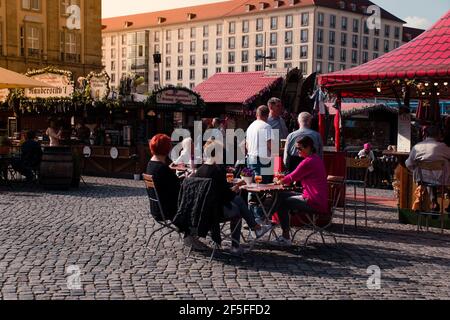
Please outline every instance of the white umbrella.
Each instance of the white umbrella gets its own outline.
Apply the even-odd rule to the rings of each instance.
[[[25,88],[48,87],[52,87],[52,85],[47,84],[43,82],[39,81],[18,73],[5,69],[0,67],[0,89],[6,89]]]

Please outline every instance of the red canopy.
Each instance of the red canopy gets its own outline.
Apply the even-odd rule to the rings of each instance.
[[[358,96],[393,96],[392,81],[397,80],[438,81],[448,81],[450,77],[450,11],[448,11],[432,28],[410,42],[391,52],[385,54],[379,58],[357,67],[346,70],[323,75],[319,77],[319,84],[331,91],[341,93],[343,97]],[[381,82],[378,86],[381,92],[377,92],[376,83]]]

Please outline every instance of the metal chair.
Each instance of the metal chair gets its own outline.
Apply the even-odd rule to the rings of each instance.
[[[165,217],[155,184],[152,175],[143,174],[144,181],[146,188],[150,204],[150,215],[154,218],[159,215],[162,217],[162,220],[155,219],[155,222],[161,226],[152,232],[149,237],[146,243],[146,248],[150,241],[156,233],[165,229],[168,229],[169,231],[165,233],[160,237],[156,247],[154,250],[154,255],[156,255],[159,247],[163,239],[176,231],[178,234],[178,229]]]
[[[422,228],[422,218],[425,217],[426,223],[426,230],[429,231],[429,218],[441,216],[441,232],[444,233],[444,228],[445,212],[444,203],[446,184],[445,185],[446,171],[446,163],[444,159],[439,161],[416,161],[416,165],[418,178],[418,183],[423,186],[430,188],[435,188],[437,192],[435,196],[438,197],[438,194],[441,194],[440,208],[440,212],[423,212],[421,211],[417,212],[417,231],[419,232]],[[436,182],[426,182],[423,175],[424,171],[427,171],[430,176],[431,174],[431,180],[434,180]]]
[[[302,221],[305,225],[294,232],[292,236],[293,242],[298,233],[302,230],[306,228],[313,230],[307,237],[305,241],[304,246],[306,247],[311,237],[319,233],[324,244],[326,245],[325,236],[329,236],[333,238],[335,244],[339,244],[336,237],[329,229],[333,223],[333,219],[341,197],[342,183],[345,177],[333,177],[333,179],[328,179],[328,183],[330,192],[328,201],[330,210],[328,215],[324,215],[323,213],[310,213],[302,214],[302,218],[303,217],[307,219]]]
[[[364,194],[364,200],[365,224],[366,228],[368,224],[367,195],[367,181],[370,165],[371,167],[371,160],[367,158],[360,159],[350,158],[346,158],[346,168],[345,189],[345,195],[343,217],[345,226],[346,211],[347,203],[347,187],[349,186],[354,188],[354,197],[355,223],[355,227],[357,228],[357,191],[357,187],[363,188]],[[363,180],[356,180],[348,179],[348,172],[350,168],[356,171],[363,171]]]

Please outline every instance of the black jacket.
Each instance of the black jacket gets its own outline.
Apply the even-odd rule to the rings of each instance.
[[[178,211],[172,223],[179,228],[180,232],[184,232],[191,235],[206,238],[209,232],[211,237],[215,243],[220,244],[221,242],[220,223],[221,219],[216,197],[216,193],[213,186],[212,179],[197,178],[194,177],[185,179],[180,190]]]

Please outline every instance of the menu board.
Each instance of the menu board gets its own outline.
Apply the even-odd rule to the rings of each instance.
[[[198,97],[193,94],[189,92],[182,90],[172,89],[168,89],[157,93],[156,102],[157,104],[168,105],[179,104],[192,106],[196,106],[198,103]]]
[[[411,118],[411,114],[409,113],[404,113],[406,114],[402,114],[399,116],[398,125],[398,142],[397,151],[400,152],[405,152],[409,153],[411,150]]]
[[[110,78],[106,72],[103,72],[98,74],[92,73],[87,77],[87,81],[89,82],[90,88],[90,94],[92,99],[96,101],[102,100],[107,98],[110,92],[110,89],[109,84]]]

